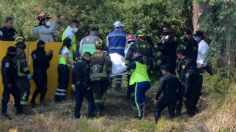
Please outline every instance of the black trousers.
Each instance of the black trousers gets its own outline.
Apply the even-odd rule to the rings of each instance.
[[[26,104],[27,100],[28,101],[30,93],[30,81],[26,78],[28,77],[19,77],[16,82],[17,83],[17,87],[19,88],[21,95],[20,96],[21,100],[21,104]]]
[[[76,86],[76,90],[75,95],[76,99],[75,104],[75,113],[74,113],[76,118],[80,118],[80,113],[82,105],[83,100],[84,96],[87,100],[88,102],[88,115],[87,115],[89,118],[94,116],[94,109],[95,107],[93,91],[91,87],[86,87],[81,84],[77,85]]]
[[[66,99],[66,91],[68,86],[69,80],[69,67],[66,65],[61,65],[61,63],[58,67],[58,85],[54,98],[55,101],[58,102],[62,101]]]
[[[40,95],[40,103],[44,103],[47,90],[47,73],[45,72],[41,72],[43,73],[34,74],[34,81],[36,85],[36,88],[33,94],[32,98],[31,103],[35,103],[35,100],[39,93]]]
[[[168,108],[168,112],[170,120],[171,119],[175,117],[175,113],[176,99],[170,99],[164,98],[160,98],[159,101],[159,103],[155,105],[154,114],[156,123],[158,120],[159,120],[162,112],[167,106]]]
[[[187,111],[187,115],[191,117],[195,115],[197,111],[197,107],[196,106],[198,102],[199,98],[199,96],[194,96],[196,97],[193,96],[191,97],[187,97],[185,103],[184,101]]]
[[[21,113],[23,110],[23,109],[20,103],[20,99],[21,95],[20,93],[21,93],[19,89],[16,85],[15,83],[11,89],[6,87],[5,85],[4,88],[2,98],[2,113],[7,113],[7,105],[9,101],[10,97],[10,94],[12,94],[14,98],[15,104],[15,105],[17,112]]]
[[[102,80],[100,81],[95,81],[91,83],[92,88],[94,91],[95,104],[96,108],[97,111],[101,111],[103,109],[104,103],[104,95],[106,92],[109,86],[109,80]]]
[[[170,72],[173,74],[175,74],[176,64],[176,56],[172,55],[174,56],[162,56],[161,61],[161,65],[168,65],[169,67]]]

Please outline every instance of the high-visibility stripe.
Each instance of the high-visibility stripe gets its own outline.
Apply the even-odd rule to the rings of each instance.
[[[124,34],[112,34],[107,37],[117,37],[121,36],[122,37],[126,37],[126,35]]]
[[[63,93],[56,92],[55,95],[61,96],[65,96],[67,94]]]
[[[64,89],[58,89],[55,91],[60,92],[66,92],[66,90]]]
[[[139,116],[141,116],[141,113],[138,102],[137,101],[137,91],[138,83],[136,83],[135,90],[135,101],[138,112]]]
[[[121,50],[125,49],[125,47],[109,47],[110,50]]]

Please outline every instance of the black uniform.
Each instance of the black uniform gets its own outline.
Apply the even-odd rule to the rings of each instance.
[[[76,88],[75,97],[76,95],[75,112],[75,116],[76,118],[80,118],[80,113],[81,107],[83,100],[84,96],[87,99],[88,103],[88,117],[93,117],[94,115],[94,109],[95,105],[94,102],[93,89],[91,88],[90,71],[90,67],[89,62],[83,59],[75,63],[73,71],[73,84],[74,84]]]
[[[181,85],[178,78],[174,75],[170,73],[166,76],[161,78],[160,81],[160,85],[158,89],[158,91],[156,95],[156,100],[158,100],[158,102],[155,106],[155,119],[157,122],[160,117],[161,113],[162,112],[164,108],[168,107],[169,116],[170,118],[174,118],[175,116],[175,107],[177,99],[181,91]]]
[[[199,74],[196,68],[192,67],[189,67],[186,71],[184,83],[184,89],[183,93],[185,99],[185,103],[187,111],[187,113],[189,116],[193,116],[197,112],[197,108],[196,106],[199,98],[201,94],[202,84],[202,76],[200,75]]]
[[[162,39],[160,45],[159,43],[159,48],[161,52],[161,65],[168,65],[170,69],[170,72],[174,74],[175,74],[176,62],[176,58],[177,58],[176,54],[176,50],[178,45],[177,44],[177,38],[174,33],[170,33],[172,34],[166,34],[161,36]]]
[[[14,28],[10,28],[4,27],[0,29],[0,40],[5,41],[13,41],[16,39],[14,37],[17,33],[15,29]]]
[[[194,62],[196,66],[197,55],[198,53],[198,42],[196,40],[192,39],[190,40],[185,40],[185,47],[186,57],[192,59]]]
[[[40,99],[40,103],[44,103],[45,97],[47,90],[47,69],[49,68],[50,64],[50,60],[52,59],[52,55],[46,55],[44,48],[38,47],[37,49],[32,52],[33,65],[34,71],[33,78],[35,82],[36,86],[36,88],[33,95],[31,102],[31,104],[35,105],[35,100],[38,94],[41,93]]]
[[[4,88],[2,98],[2,113],[5,114],[7,113],[7,105],[10,98],[10,94],[12,94],[14,98],[15,104],[17,111],[17,113],[22,113],[22,107],[20,103],[20,91],[16,84],[17,72],[17,67],[16,62],[7,55],[7,56],[4,57],[2,61],[2,76]]]

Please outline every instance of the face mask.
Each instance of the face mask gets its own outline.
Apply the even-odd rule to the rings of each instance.
[[[37,48],[41,51],[44,51],[45,47],[39,47]]]
[[[16,57],[16,54],[8,54],[11,59],[12,57],[12,59]]]
[[[48,21],[44,24],[46,24],[46,26],[50,27],[51,25],[51,21]]]
[[[72,29],[74,33],[78,31],[78,28],[74,28]]]

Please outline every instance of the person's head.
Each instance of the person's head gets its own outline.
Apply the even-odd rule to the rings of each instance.
[[[143,31],[144,30],[138,30],[136,33],[137,38],[143,40],[144,40],[146,35],[145,34]]]
[[[98,42],[97,40],[95,45],[97,50],[104,50],[104,46],[102,40],[98,40]]]
[[[142,63],[143,63],[143,57],[140,53],[136,52],[133,57],[134,60],[139,62]]]
[[[13,18],[9,17],[7,17],[5,22],[5,26],[8,28],[13,28]]]
[[[183,60],[186,56],[186,53],[184,49],[179,49],[177,52],[177,57],[179,60]]]
[[[204,39],[204,35],[202,31],[196,31],[194,35],[194,39],[199,42]]]
[[[72,44],[71,43],[71,39],[67,37],[67,39],[66,37],[63,41],[63,48],[65,46],[69,49],[70,48]]]
[[[97,35],[99,34],[99,29],[96,27],[91,27],[90,30],[90,34]]]
[[[80,25],[80,22],[77,20],[72,20],[70,26],[73,30],[74,33],[77,32]]]
[[[163,26],[163,35],[168,35],[172,32],[172,28],[170,24],[167,24]]]
[[[44,50],[45,48],[45,42],[43,40],[39,40],[37,43],[37,48]]]
[[[127,41],[128,43],[135,42],[135,36],[131,34],[130,33],[127,37]]]
[[[39,25],[44,25],[48,27],[51,25],[51,20],[50,22],[51,17],[50,17],[48,13],[47,15],[47,13],[43,11],[44,12],[42,12],[35,18],[39,21]]]
[[[23,37],[20,36],[16,38],[15,41],[16,47],[23,49],[26,49],[25,40]]]
[[[10,46],[9,48],[8,46],[7,52],[7,56],[8,56],[12,59],[14,59],[16,56],[16,51],[17,51],[16,47],[12,46]]]
[[[113,25],[115,29],[119,29],[125,26],[124,25],[124,24],[119,21],[116,21]]]
[[[92,56],[89,52],[85,52],[83,55],[83,59],[89,62],[90,61]]]
[[[193,37],[192,30],[191,29],[187,29],[186,31],[185,29],[184,35],[184,39],[187,40],[191,40]]]
[[[167,65],[163,65],[160,67],[162,75],[165,76],[169,73],[169,66]]]
[[[184,69],[188,69],[193,67],[194,63],[194,61],[193,60],[188,58],[189,59],[184,60],[184,64],[182,68]]]

